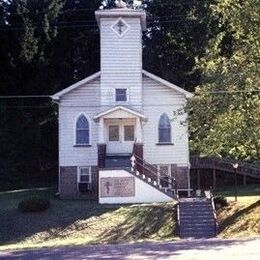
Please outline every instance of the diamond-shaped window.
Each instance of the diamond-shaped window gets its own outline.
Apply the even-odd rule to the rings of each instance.
[[[113,27],[111,27],[113,31],[117,33],[119,37],[122,37],[130,28],[130,27],[123,19],[119,18],[116,22],[116,23],[111,26]]]

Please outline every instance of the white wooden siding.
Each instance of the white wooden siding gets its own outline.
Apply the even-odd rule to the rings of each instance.
[[[97,153],[98,131],[98,123],[94,122],[93,118],[100,110],[100,79],[85,84],[78,88],[63,96],[60,102],[59,109],[59,156],[60,166],[80,166],[97,165]],[[75,147],[75,125],[77,117],[83,112],[87,117],[89,121],[90,127],[90,135],[91,147]]]
[[[89,106],[93,107],[94,106],[100,106],[100,78],[97,79],[92,81],[79,87],[63,96],[62,95],[61,102],[61,106],[68,106],[85,107]]]
[[[101,105],[106,106],[113,106],[117,104],[114,99],[114,88],[129,88],[129,100],[126,104],[129,106],[141,106],[142,100],[142,39],[140,18],[131,18],[123,17],[123,20],[131,27],[123,37],[119,37],[110,27],[116,22],[118,18],[101,18]]]
[[[80,107],[66,107],[60,106],[59,121],[60,119],[60,128],[59,132],[60,138],[59,156],[60,166],[80,166],[97,165],[97,153],[98,131],[98,124],[91,120],[96,113],[96,108],[86,107],[88,108]],[[82,112],[88,117],[90,126],[90,142],[91,147],[75,147],[75,123],[77,118]]]
[[[149,163],[156,164],[170,164],[175,163],[181,166],[186,166],[189,162],[188,131],[187,126],[184,126],[180,123],[185,120],[185,115],[179,116],[174,120],[173,112],[183,107],[186,103],[185,96],[159,83],[144,76],[143,79],[143,96],[144,98],[143,103],[144,115],[148,118],[148,122],[143,124],[144,155],[144,157]],[[163,113],[167,113],[171,121],[172,137],[173,145],[157,145],[158,141],[158,128],[159,118]]]

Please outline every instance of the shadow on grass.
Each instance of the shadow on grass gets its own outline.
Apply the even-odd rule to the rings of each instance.
[[[246,214],[247,214],[251,211],[260,206],[260,200],[258,200],[258,201],[245,208],[241,210],[236,211],[234,214],[228,217],[221,223],[220,224],[219,229],[219,233],[221,232],[227,227],[235,223],[238,219]]]
[[[95,201],[79,200],[62,200],[55,198],[53,190],[34,190],[29,192],[25,191],[0,194],[0,245],[4,246],[13,245],[20,243],[24,243],[29,246],[40,245],[45,242],[52,242],[58,244],[66,238],[68,242],[74,239],[78,242],[83,241],[94,244],[107,243],[114,243],[132,241],[147,239],[160,239],[173,238],[176,233],[176,208],[173,203],[167,204],[127,205],[99,205]],[[17,210],[18,203],[22,199],[33,195],[50,198],[51,206],[47,211],[39,213],[22,213]]]
[[[102,233],[99,237],[101,243],[122,242],[133,241],[142,239],[146,239],[171,238],[176,236],[176,213],[177,215],[176,207],[172,205],[167,206],[153,205],[147,206],[141,206],[128,212],[127,217],[122,223],[115,227]]]
[[[0,245],[6,245],[20,242],[27,238],[32,236],[41,232],[46,232],[45,238],[41,238],[44,240],[55,238],[61,238],[65,237],[64,230],[67,230],[69,226],[73,229],[72,232],[76,232],[83,227],[77,226],[77,222],[81,220],[85,220],[91,217],[97,217],[113,210],[118,209],[118,206],[113,205],[109,206],[104,206],[98,205],[95,201],[77,200],[60,200],[54,197],[54,190],[34,190],[31,192],[21,191],[21,193],[15,192],[0,194]],[[24,198],[32,196],[33,195],[50,198],[51,202],[51,207],[47,211],[39,213],[21,213],[17,208],[19,202]]]

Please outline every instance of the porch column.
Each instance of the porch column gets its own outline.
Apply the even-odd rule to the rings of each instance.
[[[102,116],[99,121],[99,143],[105,143],[104,132],[104,119]]]
[[[141,124],[141,120],[140,118],[136,118],[136,142],[138,143],[142,143],[142,133]]]

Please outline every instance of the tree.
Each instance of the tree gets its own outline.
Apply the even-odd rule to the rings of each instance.
[[[255,160],[260,160],[260,95],[259,58],[260,42],[259,27],[260,21],[259,14],[260,8],[259,1],[254,0],[242,1],[227,0],[220,1],[211,7],[211,15],[220,21],[219,27],[220,31],[209,43],[207,50],[206,55],[198,61],[198,67],[203,71],[203,83],[196,90],[196,95],[189,103],[187,109],[189,112],[189,120],[191,132],[191,146],[193,150],[202,154],[211,155],[216,155],[238,159]]]
[[[99,33],[95,20],[94,13],[102,2],[98,0],[94,1],[56,0],[42,0],[38,1],[30,0],[0,0],[0,95],[49,95],[99,70]],[[25,187],[36,181],[46,181],[47,177],[52,180],[57,174],[57,117],[56,110],[49,100],[43,99],[31,100],[6,100],[0,99],[0,161],[1,189]]]
[[[196,57],[203,57],[208,41],[212,36],[216,29],[216,22],[208,16],[210,5],[214,0],[189,1],[175,0],[145,0],[141,3],[147,12],[147,32],[144,38],[144,68],[172,82],[189,91],[193,91],[195,86],[201,83],[200,69],[196,67]]]

